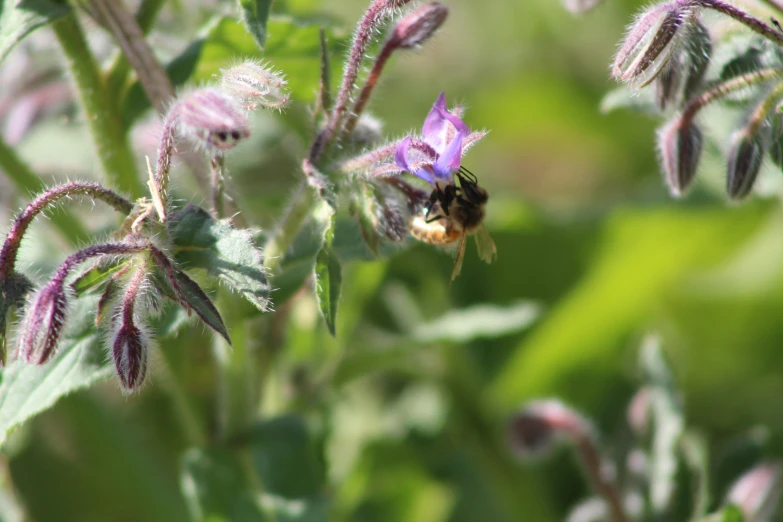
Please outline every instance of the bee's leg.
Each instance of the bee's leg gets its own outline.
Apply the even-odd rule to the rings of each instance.
[[[436,188],[435,190],[433,190],[423,208],[423,213],[426,219],[429,215],[432,210],[433,206],[438,202],[439,198],[439,192]]]
[[[457,188],[453,185],[449,185],[442,191],[438,192],[438,200],[440,204],[442,210],[447,217],[449,214],[449,209],[452,203],[457,196]]]
[[[431,223],[438,220],[447,218],[446,217],[446,216],[439,213],[437,213],[437,214],[431,217],[429,217],[429,216],[425,218],[425,223]]]

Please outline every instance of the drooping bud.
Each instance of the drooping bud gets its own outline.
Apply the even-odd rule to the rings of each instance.
[[[20,327],[17,340],[19,353],[27,362],[37,364],[44,364],[54,353],[59,342],[67,317],[69,301],[67,293],[61,281],[54,279],[35,294],[33,298],[26,308],[25,315]]]
[[[285,89],[286,81],[282,74],[273,70],[269,65],[253,61],[247,61],[225,70],[221,70],[221,84],[223,88],[237,97],[248,110],[254,110],[259,107],[279,109],[286,105],[289,100],[289,92]]]
[[[142,383],[146,374],[148,345],[148,338],[145,332],[134,324],[132,320],[127,322],[123,319],[122,323],[112,339],[112,355],[120,381],[125,392],[129,393],[135,391]]]
[[[682,81],[682,68],[678,57],[674,56],[670,62],[658,76],[655,81],[656,97],[660,110],[664,110],[676,99],[678,91]]]
[[[686,40],[683,45],[686,53],[686,67],[683,97],[688,100],[697,93],[701,85],[709,65],[712,53],[712,42],[710,34],[707,28],[697,20],[693,20],[689,25],[689,29]]]
[[[586,419],[559,401],[555,400],[542,400],[532,402],[509,420],[507,429],[509,442],[512,449],[518,456],[525,458],[533,457],[547,453],[562,436],[575,440],[589,439],[593,437],[593,431]]]
[[[175,122],[175,127],[179,134],[192,140],[198,144],[206,148],[214,147],[221,150],[229,149],[235,146],[239,141],[248,137],[250,133],[247,119],[238,103],[230,96],[217,89],[209,88],[192,91],[181,97],[172,108],[168,118]]]
[[[755,134],[750,134],[745,131],[741,131],[733,137],[728,159],[727,182],[727,193],[733,199],[740,199],[746,196],[752,188],[761,167],[765,151],[761,138]]]
[[[437,2],[433,2],[422,6],[403,17],[398,21],[393,30],[389,41],[393,43],[397,48],[410,49],[418,47],[430,38],[444,22],[448,14],[448,8],[442,4]]]
[[[697,170],[703,145],[703,139],[701,131],[693,122],[681,117],[677,117],[658,131],[658,146],[660,154],[660,160],[666,182],[672,195],[676,197],[682,196],[692,182]]]
[[[740,477],[732,486],[727,496],[727,501],[739,507],[744,516],[743,520],[750,522],[768,520],[775,511],[780,498],[782,473],[780,464],[765,463],[755,467]]]
[[[622,45],[615,58],[612,68],[612,76],[619,81],[629,82],[635,88],[643,87],[653,81],[667,65],[678,48],[685,28],[693,16],[693,8],[686,3],[677,0],[652,6],[639,16],[630,28]]]

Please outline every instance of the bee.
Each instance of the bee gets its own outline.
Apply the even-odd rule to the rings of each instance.
[[[487,191],[478,186],[476,176],[465,168],[461,167],[455,174],[455,182],[443,185],[437,184],[420,213],[413,216],[409,223],[409,230],[414,239],[434,245],[448,246],[460,241],[451,278],[452,282],[461,271],[468,235],[474,235],[480,259],[490,263],[496,254],[496,247],[483,222],[485,214],[484,208],[488,198]]]

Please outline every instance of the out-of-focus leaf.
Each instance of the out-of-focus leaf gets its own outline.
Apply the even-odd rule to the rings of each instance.
[[[267,38],[267,31],[266,27],[271,4],[271,0],[238,0],[239,8],[242,14],[243,20],[248,30],[254,37],[259,47],[263,49]]]
[[[709,458],[707,441],[700,435],[692,431],[686,430],[683,434],[680,440],[680,451],[695,483],[692,520],[698,520],[704,517],[707,513],[710,503],[709,462]]]
[[[284,17],[273,16],[268,20],[266,44],[263,53],[259,51],[257,42],[241,21],[227,17],[216,18],[200,31],[200,36],[165,67],[174,86],[178,88],[187,82],[196,84],[214,81],[214,76],[229,64],[245,59],[267,59],[279,70],[286,74],[287,84],[292,93],[292,99],[306,103],[314,98],[319,82],[320,53],[319,24],[307,23]],[[130,87],[123,105],[123,119],[127,125],[152,106],[138,81]],[[327,27],[327,32],[330,52],[339,53],[345,49],[345,36]]]
[[[255,244],[249,231],[234,229],[227,220],[216,221],[204,210],[190,204],[182,210],[171,215],[168,224],[170,236],[175,246],[175,256],[178,262],[187,269],[202,268],[235,291],[239,293],[260,310],[265,311],[269,308],[269,286],[264,269],[262,252]]]
[[[40,366],[28,364],[20,359],[14,360],[0,374],[0,445],[4,442],[11,431],[17,426],[52,406],[62,397],[79,389],[87,387],[113,374],[113,368],[108,362],[102,347],[103,336],[93,332],[90,310],[96,305],[96,298],[78,300],[70,314],[74,320],[69,322],[64,337],[55,354],[46,364]]]
[[[332,336],[336,335],[336,317],[342,279],[340,262],[332,248],[335,226],[335,211],[331,204],[324,199],[320,199],[313,212],[313,216],[316,227],[316,231],[321,237],[321,247],[316,256],[314,269],[315,285],[315,291],[320,311]]]
[[[631,109],[646,114],[659,115],[661,111],[655,99],[655,89],[632,90],[626,86],[621,86],[612,90],[605,94],[601,102],[600,107],[601,112],[608,113],[620,109]]]
[[[247,436],[240,439],[249,446],[252,462],[264,485],[265,491],[269,494],[291,500],[311,501],[320,496],[323,475],[318,454],[308,432],[307,426],[302,418],[295,416],[283,416],[254,425]]]
[[[212,302],[199,285],[184,273],[179,270],[175,269],[174,274],[179,291],[179,295],[199,317],[206,324],[225,339],[229,344],[231,343],[228,332],[220,314]]]
[[[413,332],[413,337],[417,340],[423,342],[445,341],[460,342],[465,342],[478,338],[492,338],[499,337],[520,331],[530,326],[537,320],[541,313],[541,307],[537,304],[526,300],[509,306],[477,305],[466,308],[451,311],[433,321],[417,325]]]
[[[743,522],[744,518],[742,511],[736,506],[730,504],[722,508],[717,512],[698,520],[701,522]]]
[[[47,24],[65,15],[70,12],[70,7],[67,1],[63,0],[8,0],[0,4],[0,63],[6,57],[15,45],[40,26]]]
[[[0,519],[4,522],[23,522],[25,519],[24,511],[10,491],[4,488],[5,489],[0,490]]]
[[[766,204],[748,204],[730,211],[700,207],[630,211],[621,211],[607,221],[596,258],[574,289],[555,306],[511,355],[496,378],[490,391],[496,403],[508,412],[526,399],[552,393],[560,394],[574,375],[583,375],[581,388],[598,394],[606,392],[597,376],[603,371],[614,371],[619,350],[625,347],[623,339],[667,293],[675,289],[680,281],[695,270],[715,265],[744,244],[769,214],[771,206]],[[586,400],[582,397],[563,397],[567,400]]]
[[[215,449],[211,450],[192,449],[186,454],[183,461],[181,484],[183,493],[194,521],[209,522],[262,522],[268,520],[258,500],[258,496],[248,482],[241,465],[229,451]]]
[[[657,515],[663,516],[669,508],[676,485],[675,479],[678,466],[678,444],[684,428],[684,418],[680,399],[662,352],[659,339],[651,336],[645,342],[640,353],[640,365],[645,375],[645,379],[649,393],[650,406],[654,425],[649,469],[650,493],[649,497],[652,508]]]
[[[89,290],[102,283],[107,279],[126,267],[129,260],[125,259],[121,259],[116,262],[100,262],[85,272],[72,283],[71,287],[77,297],[82,295]]]

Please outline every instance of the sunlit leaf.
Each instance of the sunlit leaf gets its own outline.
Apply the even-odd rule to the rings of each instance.
[[[168,222],[169,231],[175,247],[175,258],[186,269],[202,268],[232,289],[240,294],[262,311],[267,310],[270,305],[268,297],[270,288],[264,271],[263,254],[255,244],[249,231],[234,229],[227,220],[216,221],[204,210],[191,204],[180,211],[172,214]]]
[[[334,336],[336,333],[335,324],[342,280],[340,260],[339,260],[330,246],[325,245],[319,252],[316,258],[315,269],[315,276],[316,294],[318,301],[320,311],[325,320],[330,333]]]
[[[109,262],[102,261],[97,263],[93,267],[86,271],[70,285],[76,296],[80,296],[89,290],[102,283],[112,276],[125,268],[130,260],[124,259],[115,261]]]
[[[478,305],[451,311],[433,321],[417,325],[413,332],[413,337],[419,341],[426,342],[442,341],[465,342],[478,338],[494,338],[510,334],[525,329],[534,323],[541,314],[540,306],[533,302],[523,301],[510,306]]]
[[[238,0],[239,7],[245,24],[250,33],[254,36],[259,47],[263,48],[266,42],[267,36],[266,26],[271,4],[271,0]]]
[[[212,302],[197,283],[191,279],[183,272],[175,269],[174,274],[179,291],[178,296],[188,304],[189,308],[195,312],[203,322],[224,338],[230,344],[230,340],[228,332],[220,314]]]
[[[63,0],[8,0],[0,4],[0,62],[8,55],[15,45],[36,29],[61,17],[70,12],[70,7],[67,1]]]

